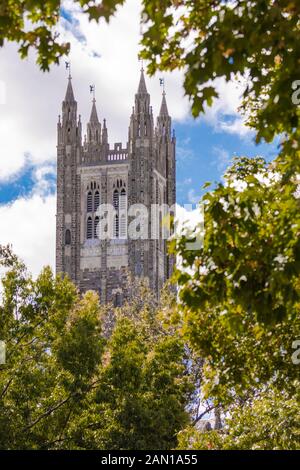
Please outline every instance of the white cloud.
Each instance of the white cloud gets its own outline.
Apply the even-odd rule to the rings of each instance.
[[[16,200],[8,204],[0,205],[0,244],[5,245],[9,244],[12,245],[13,250],[25,263],[31,273],[36,276],[45,265],[50,265],[54,270],[55,264],[55,257],[56,197],[53,192],[55,169],[54,165],[41,165],[33,169],[32,179],[35,182],[31,192],[27,197],[20,197]]]
[[[39,273],[43,266],[49,265],[54,269],[55,243],[55,223],[56,197],[52,195],[44,197],[38,192],[34,191],[30,197],[26,198],[20,198],[10,204],[0,206],[0,244],[11,244],[15,253],[24,261],[29,270],[35,276]]]
[[[190,228],[194,228],[199,223],[204,221],[203,215],[203,211],[201,210],[199,205],[195,209],[194,204],[186,204],[182,206],[178,204],[176,204],[176,221],[178,225],[179,229],[183,227],[185,225]],[[197,201],[199,202],[200,197]]]
[[[140,65],[137,58],[139,49],[140,33],[139,15],[141,6],[139,0],[128,0],[124,6],[120,8],[109,24],[90,22],[70,0],[65,0],[64,5],[72,14],[72,21],[62,19],[60,29],[61,39],[71,41],[71,53],[69,58],[72,63],[73,84],[79,112],[85,125],[90,113],[91,102],[88,85],[95,82],[98,111],[100,118],[107,118],[110,143],[121,141],[125,144],[127,140],[129,118],[138,82]],[[63,60],[60,67],[52,66],[50,73],[43,73],[38,70],[33,53],[25,62],[19,59],[16,45],[8,43],[0,51],[0,81],[1,85],[0,114],[0,139],[1,143],[0,162],[0,181],[8,178],[23,166],[25,159],[25,152],[30,153],[33,162],[39,164],[48,160],[55,160],[56,150],[56,124],[66,87],[66,73]],[[220,97],[202,118],[219,131],[234,133],[244,136],[249,134],[249,129],[245,127],[242,119],[237,112],[240,101],[241,87],[236,83],[226,83],[223,79],[216,82]],[[190,120],[189,105],[182,88],[183,72],[163,73],[166,83],[168,106],[173,119],[179,121]],[[157,115],[161,99],[161,90],[158,79],[162,73],[153,78],[146,78],[155,115]],[[177,152],[180,158],[180,147]]]
[[[100,119],[107,118],[109,140],[111,144],[118,142],[127,143],[129,119],[138,84],[140,65],[137,61],[140,37],[139,26],[140,1],[130,0],[118,12],[108,25],[104,23],[89,22],[87,17],[75,10],[73,2],[65,1],[65,6],[71,9],[74,20],[69,24],[63,18],[60,29],[61,39],[71,41],[71,49],[70,58],[72,65],[73,87],[78,104],[78,113],[82,115],[84,128],[90,113],[91,101],[89,85],[95,82],[98,112]],[[60,67],[52,66],[50,73],[42,73],[38,68],[32,53],[26,61],[19,60],[16,45],[7,43],[0,51],[0,75],[1,89],[7,92],[0,94],[5,103],[0,102],[0,139],[1,143],[0,162],[0,181],[8,178],[25,164],[25,152],[30,153],[33,162],[39,164],[48,160],[55,161],[56,149],[56,126],[58,115],[61,111],[61,103],[64,98],[67,82],[63,59]],[[164,74],[166,85],[169,110],[174,119],[182,119],[187,115],[188,109],[187,99],[183,99],[183,94],[181,73]],[[159,85],[159,76],[146,79],[155,116],[158,112],[161,100],[161,89]],[[68,31],[62,28],[68,24]],[[80,41],[80,36],[87,39]]]
[[[177,163],[184,166],[187,162],[192,160],[195,158],[195,154],[193,149],[189,147],[184,145],[180,145],[180,143],[178,144],[176,148],[176,155]]]
[[[246,120],[239,112],[239,107],[241,106],[242,98],[242,94],[244,90],[241,79],[237,80],[232,80],[228,82],[223,78],[217,78],[213,83],[219,95],[219,98],[215,99],[211,107],[206,107],[205,112],[202,118],[205,122],[209,123],[218,132],[224,132],[237,135],[242,138],[253,136],[253,130],[246,126],[245,121]]]

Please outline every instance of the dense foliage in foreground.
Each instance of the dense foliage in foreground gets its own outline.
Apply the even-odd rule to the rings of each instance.
[[[185,352],[183,342],[174,329],[164,328],[158,315],[163,307],[156,305],[147,289],[142,290],[143,305],[133,301],[129,312],[127,306],[117,312],[115,328],[110,338],[106,340],[101,330],[109,308],[100,306],[97,295],[89,291],[81,300],[73,284],[66,278],[54,277],[50,269],[46,267],[35,281],[30,277],[22,264],[15,260],[3,279],[3,290],[0,308],[0,338],[6,342],[6,363],[0,366],[0,449],[167,449],[176,447],[178,431],[189,422],[188,415],[185,409],[191,390],[191,384],[183,363]],[[3,250],[2,263],[10,264],[9,251]]]
[[[203,397],[209,398],[222,408],[227,425],[221,433],[201,435],[190,429],[181,434],[181,446],[229,448],[300,448],[300,423],[298,411],[300,400],[300,208],[299,162],[287,164],[279,160],[268,164],[261,158],[251,159],[241,158],[236,160],[224,176],[224,181],[204,197],[205,233],[201,249],[192,251],[186,249],[186,236],[173,242],[175,250],[182,257],[182,268],[176,273],[180,288],[179,309],[183,316],[182,325],[183,333],[190,346],[204,360],[201,381]]]

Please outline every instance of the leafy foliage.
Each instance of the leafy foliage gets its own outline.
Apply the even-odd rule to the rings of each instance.
[[[200,0],[196,2],[187,0],[177,1],[168,0],[157,2],[145,0],[144,5],[143,17],[147,27],[142,42],[144,46],[143,56],[150,61],[149,71],[180,68],[185,68],[185,80],[184,84],[187,95],[192,98],[192,110],[195,117],[202,111],[205,103],[209,105],[216,94],[215,88],[207,82],[223,76],[227,81],[237,74],[245,79],[244,104],[245,110],[252,111],[249,121],[258,131],[257,141],[263,138],[269,141],[278,133],[285,132],[291,133],[297,126],[299,115],[297,107],[291,104],[292,82],[298,79],[299,55],[299,41],[300,37],[299,24],[300,2],[287,0],[241,0],[220,2],[213,0]]]
[[[67,278],[54,277],[50,269],[46,267],[36,280],[32,279],[22,264],[6,249],[0,248],[4,258],[1,263],[11,263],[2,280],[3,290],[0,306],[0,339],[6,342],[7,355],[5,364],[0,365],[0,448],[5,449],[168,449],[177,445],[176,433],[190,421],[185,409],[193,386],[184,366],[185,351],[182,340],[174,328],[164,326],[164,307],[156,304],[148,288],[140,286],[144,296],[142,303],[136,288],[133,310],[127,304],[116,312],[116,324],[110,339],[106,341],[102,326],[108,314],[108,307],[100,305],[96,294],[88,291],[81,300],[74,286]],[[172,302],[170,296],[167,305]]]
[[[204,397],[221,406],[225,414],[230,416],[227,431],[223,437],[214,432],[209,435],[209,439],[202,435],[198,439],[190,429],[182,437],[181,445],[189,439],[201,448],[253,448],[294,448],[299,445],[299,425],[295,411],[299,403],[299,366],[292,361],[293,343],[300,335],[300,264],[299,239],[300,231],[299,204],[299,162],[284,164],[279,160],[268,165],[262,158],[250,159],[239,157],[225,175],[224,181],[203,198],[205,209],[205,233],[202,247],[196,251],[187,250],[185,237],[173,242],[173,248],[181,256],[182,266],[176,274],[180,287],[180,308],[183,314],[182,328],[190,345],[203,361],[201,388]],[[276,428],[282,423],[281,434]],[[288,433],[288,426],[294,430]],[[273,432],[267,437],[270,428]]]
[[[21,263],[17,263],[6,274],[3,280],[3,291],[0,309],[0,338],[5,341],[7,350],[6,363],[0,366],[1,433],[0,448],[46,448],[54,446],[54,442],[59,441],[71,418],[75,419],[87,392],[94,386],[95,372],[102,354],[103,344],[100,334],[100,320],[97,296],[90,292],[80,301],[72,283],[66,279],[54,278],[49,268],[45,268],[36,281],[32,280]]]
[[[204,196],[205,208],[205,236],[202,248],[197,251],[187,251],[184,237],[179,241],[176,248],[183,261],[183,268],[176,273],[180,288],[181,305],[185,316],[184,328],[191,345],[206,359],[207,389],[225,399],[231,400],[232,386],[237,395],[247,393],[249,387],[257,388],[257,382],[275,381],[283,386],[289,377],[291,389],[298,372],[291,360],[293,339],[300,333],[299,313],[300,289],[299,235],[300,231],[298,182],[296,178],[292,181],[285,178],[285,171],[280,164],[266,164],[262,159],[250,160],[243,158],[237,160],[225,176],[225,184],[220,183],[216,189]]]
[[[137,325],[127,318],[121,318],[118,322],[109,344],[109,357],[101,375],[101,380],[91,399],[95,404],[93,413],[83,417],[84,422],[94,423],[85,430],[83,437],[84,447],[110,449],[173,449],[177,441],[176,434],[188,421],[188,416],[184,409],[187,402],[189,387],[188,380],[183,376],[184,368],[182,360],[184,352],[182,341],[175,337],[161,337],[153,348],[150,341],[140,329],[140,325]]]
[[[298,416],[299,400],[299,395],[294,397],[289,397],[285,392],[279,393],[271,389],[251,401],[231,410],[231,416],[226,421],[225,427],[220,432],[214,431],[200,432],[193,427],[189,427],[183,431],[179,433],[179,449],[216,450],[295,450],[300,448],[300,428]]]

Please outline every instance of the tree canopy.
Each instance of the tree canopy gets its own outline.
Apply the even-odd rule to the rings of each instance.
[[[295,341],[300,338],[300,255],[299,250],[300,222],[299,163],[294,165],[295,171],[293,177],[287,176],[286,165],[278,161],[268,164],[261,158],[251,159],[239,157],[224,176],[224,181],[203,197],[205,220],[205,230],[202,248],[195,250],[187,250],[186,235],[173,242],[173,247],[183,260],[176,277],[179,284],[179,310],[183,317],[174,316],[174,322],[180,318],[183,334],[191,348],[204,360],[201,378],[201,391],[204,398],[209,398],[222,408],[226,426],[221,433],[214,432],[203,435],[190,429],[180,435],[180,446],[188,445],[192,448],[300,448],[299,422],[296,410],[299,405],[299,361],[294,361]]]
[[[12,262],[2,280],[3,288],[0,305],[0,339],[6,343],[6,363],[0,365],[0,449],[169,449],[177,446],[177,432],[190,422],[186,408],[193,386],[184,364],[185,350],[183,340],[173,327],[164,326],[163,305],[154,304],[148,288],[143,287],[143,302],[138,317],[133,320],[134,308],[128,313],[128,306],[117,310],[115,326],[108,340],[103,329],[110,306],[100,306],[97,294],[90,292],[80,299],[74,284],[65,277],[54,276],[49,268],[45,268],[35,281],[28,274],[23,264],[10,258],[9,248],[1,250],[5,263]],[[140,296],[136,288],[136,300]],[[172,302],[169,296],[169,309]]]

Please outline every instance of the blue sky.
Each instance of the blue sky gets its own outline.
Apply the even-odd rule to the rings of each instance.
[[[187,202],[195,202],[204,192],[202,188],[203,184],[208,181],[213,182],[218,182],[222,180],[222,176],[230,163],[233,156],[238,156],[245,155],[251,157],[259,155],[263,156],[268,161],[272,159],[276,156],[277,148],[276,144],[267,144],[263,143],[258,145],[254,143],[254,135],[250,134],[245,137],[220,131],[216,131],[212,126],[200,120],[191,124],[190,120],[187,124],[174,123],[177,140],[177,202],[182,205]],[[230,122],[230,118],[225,117],[224,120]]]
[[[24,165],[17,174],[15,174],[9,179],[0,183],[0,204],[7,204],[12,202],[19,198],[28,198],[37,184],[37,171],[40,167],[33,164],[30,160],[26,160]],[[43,172],[43,180],[46,184],[46,191],[44,191],[44,196],[51,194],[55,194],[56,190],[56,164],[52,161],[47,163],[49,164],[48,171]],[[44,164],[41,168],[45,169]]]

